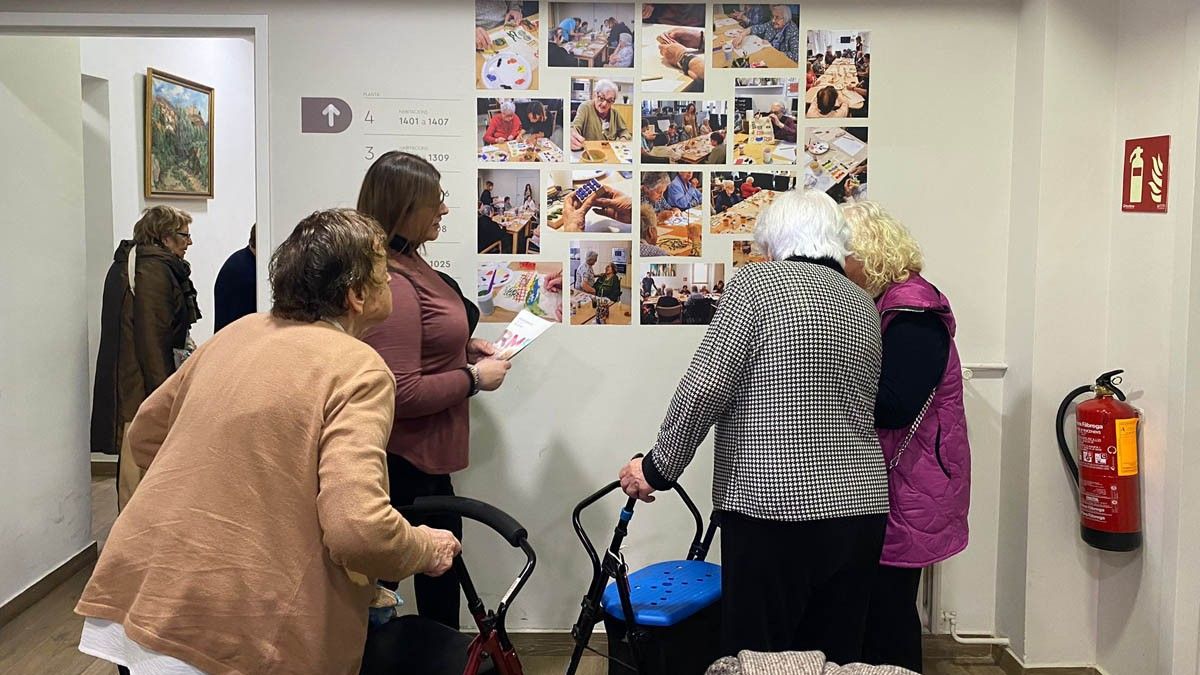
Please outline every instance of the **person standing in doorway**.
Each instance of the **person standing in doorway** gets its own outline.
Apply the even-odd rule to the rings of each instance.
[[[240,318],[256,311],[256,225],[252,225],[247,246],[233,253],[225,262],[217,275],[214,288],[214,306],[215,310],[214,333]]]
[[[97,359],[90,433],[91,451],[118,456],[118,509],[124,509],[143,475],[129,453],[125,432],[142,402],[175,372],[192,348],[188,330],[201,316],[185,255],[192,242],[190,228],[193,216],[172,206],[160,205],[148,208],[134,226],[133,239],[120,242],[103,285],[100,342]]]

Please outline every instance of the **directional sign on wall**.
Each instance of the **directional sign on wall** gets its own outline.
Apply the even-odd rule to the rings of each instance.
[[[350,126],[352,119],[352,110],[346,102],[339,98],[321,97],[301,97],[302,133],[340,133],[344,131]]]
[[[1169,164],[1170,135],[1126,140],[1123,157],[1122,212],[1139,212],[1166,213],[1168,206]]]

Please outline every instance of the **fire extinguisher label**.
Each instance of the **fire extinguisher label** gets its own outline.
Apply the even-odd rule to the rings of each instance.
[[[1081,517],[1092,527],[1100,529],[1107,529],[1115,524],[1119,507],[1119,500],[1115,485],[1108,477],[1115,472],[1117,460],[1115,446],[1105,444],[1103,425],[1090,423],[1082,420],[1077,423],[1078,438],[1080,445],[1080,498]]]
[[[1119,476],[1133,476],[1138,474],[1137,418],[1116,419],[1116,429],[1117,471]]]

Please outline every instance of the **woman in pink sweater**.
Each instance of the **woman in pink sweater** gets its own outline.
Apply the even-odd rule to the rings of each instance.
[[[422,245],[439,237],[442,216],[448,213],[438,171],[422,157],[393,150],[381,156],[367,171],[358,197],[357,210],[374,217],[383,227],[389,244],[389,279],[393,308],[391,316],[363,337],[383,358],[396,378],[395,417],[387,448],[391,501],[396,507],[410,505],[417,497],[454,494],[449,474],[468,467],[469,425],[469,396],[499,388],[511,363],[493,358],[494,349],[490,342],[470,337],[480,316],[477,308],[463,297],[454,279],[433,269],[421,255]],[[437,578],[420,575],[414,580],[419,614],[458,629],[460,588],[453,576]],[[450,531],[461,539],[462,520],[453,516],[412,520]]]

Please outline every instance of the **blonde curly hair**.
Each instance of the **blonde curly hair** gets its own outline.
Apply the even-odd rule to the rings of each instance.
[[[923,268],[923,256],[919,245],[911,235],[907,228],[875,202],[865,200],[852,202],[841,205],[844,216],[851,229],[850,247],[852,255],[862,263],[868,293],[874,297],[886,290],[891,284],[907,281],[912,273],[920,273]]]

